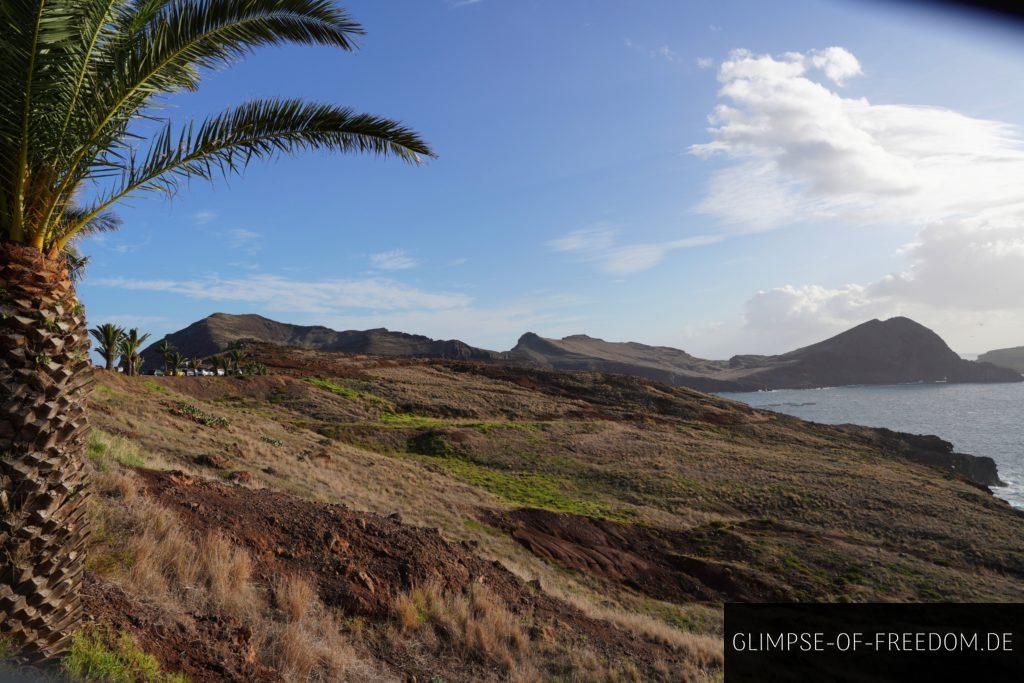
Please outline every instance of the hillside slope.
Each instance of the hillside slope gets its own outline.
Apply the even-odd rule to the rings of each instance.
[[[371,354],[382,356],[488,359],[499,355],[492,352],[471,347],[458,340],[440,341],[423,336],[391,331],[383,328],[361,331],[337,331],[321,326],[302,326],[278,322],[255,314],[235,314],[215,313],[165,337],[185,356],[204,358],[224,351],[235,342],[247,340],[328,351]],[[142,352],[145,370],[151,371],[162,366],[162,359],[152,344]]]
[[[686,389],[618,375],[555,372],[487,363],[355,356],[254,344],[249,353],[270,368],[270,376],[131,378],[101,372],[89,413],[103,440],[90,449],[98,470],[97,518],[105,521],[91,556],[90,609],[100,620],[130,631],[168,669],[188,672],[191,680],[272,680],[302,663],[331,680],[499,680],[562,677],[584,680],[713,680],[721,678],[721,603],[728,600],[1024,601],[1024,516],[963,475],[987,477],[984,461],[942,456],[945,446],[872,430],[820,426]],[[289,607],[295,589],[281,577],[304,584],[302,606]],[[246,590],[215,591],[227,574]],[[337,662],[312,645],[347,654]]]
[[[591,370],[636,375],[679,386],[687,386],[710,391],[748,391],[770,389],[793,389],[862,384],[889,384],[923,382],[1022,382],[1020,373],[990,364],[963,360],[933,331],[907,318],[897,317],[883,321],[871,320],[826,340],[784,354],[772,356],[745,355],[735,356],[728,361],[713,361],[697,358],[676,349],[631,343],[613,343],[578,335],[558,340],[544,339],[532,334],[524,335],[509,356],[516,361],[556,370]]]
[[[1012,369],[1019,373],[1024,373],[1024,346],[993,350],[977,356],[979,361],[984,362],[1003,367]]]
[[[216,313],[166,337],[185,357],[209,357],[240,341],[252,341],[318,350],[403,358],[431,358],[487,361],[564,371],[592,371],[630,375],[705,391],[741,391],[864,384],[888,384],[922,382],[1007,382],[1024,381],[1020,373],[1003,367],[960,359],[933,331],[905,317],[869,321],[822,342],[776,356],[742,355],[726,361],[701,359],[678,349],[630,342],[610,342],[580,334],[554,340],[526,332],[511,351],[497,352],[474,347],[457,340],[444,341],[383,329],[338,332],[322,326],[300,326],[277,322],[261,316]],[[143,351],[144,367],[149,372],[163,366],[154,344]]]

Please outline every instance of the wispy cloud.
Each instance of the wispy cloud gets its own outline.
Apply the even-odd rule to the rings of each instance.
[[[226,230],[225,234],[226,240],[231,249],[253,255],[262,250],[262,234],[251,230],[240,228]]]
[[[175,294],[198,300],[231,303],[254,312],[262,312],[286,322],[326,325],[336,329],[363,329],[383,327],[445,339],[457,338],[478,346],[497,349],[508,348],[523,331],[532,330],[548,334],[568,334],[580,327],[583,318],[571,310],[588,302],[577,296],[556,292],[534,292],[520,300],[483,306],[475,304],[472,298],[456,293],[426,291],[387,279],[333,280],[299,281],[270,275],[256,275],[251,277],[225,278],[216,276],[187,280],[108,278],[90,283],[95,286]],[[158,319],[146,320],[138,316],[119,315],[102,318],[166,332],[167,326],[158,324]]]
[[[195,213],[192,217],[194,222],[199,225],[207,224],[217,219],[218,214],[209,210],[205,210]]]
[[[627,37],[624,41],[625,46],[630,49],[644,54],[653,59],[659,59],[670,62],[675,62],[679,60],[679,55],[669,46],[664,44],[651,47],[634,41]]]
[[[715,63],[715,59],[708,57],[700,57],[696,59],[696,66],[701,70],[708,69],[713,67]]]
[[[371,255],[370,260],[372,266],[377,269],[390,271],[410,269],[418,265],[418,261],[412,257],[403,249],[389,250],[391,251],[382,252]]]
[[[294,280],[274,275],[253,275],[236,278],[226,278],[215,276],[187,280],[111,278],[95,280],[94,285],[137,291],[165,292],[204,300],[249,302],[273,311],[294,311],[319,314],[337,314],[346,309],[378,309],[383,310],[420,309],[437,310],[466,306],[470,303],[469,297],[456,293],[430,292],[384,278],[354,279],[329,279],[313,281]]]
[[[700,235],[662,242],[623,244],[619,244],[619,230],[604,225],[575,231],[548,242],[548,246],[554,251],[573,254],[586,261],[595,263],[602,271],[615,275],[626,275],[646,270],[660,263],[670,251],[709,245],[720,241],[724,238],[720,235]]]

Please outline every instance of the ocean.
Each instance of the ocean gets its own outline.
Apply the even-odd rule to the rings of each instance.
[[[752,406],[792,415],[810,421],[833,424],[848,423],[881,427],[917,434],[934,434],[953,443],[957,452],[990,457],[997,463],[1000,479],[1009,485],[992,489],[994,493],[1019,508],[1024,508],[1024,383],[1000,384],[928,384],[842,387],[801,390],[780,390],[746,393],[722,393],[723,397],[745,402]]]

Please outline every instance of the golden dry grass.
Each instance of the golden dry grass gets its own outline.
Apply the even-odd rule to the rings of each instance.
[[[254,580],[250,555],[218,533],[200,537],[184,529],[176,516],[143,493],[135,473],[121,466],[94,472],[95,495],[91,513],[102,530],[99,543],[92,548],[93,569],[141,601],[155,603],[171,615],[187,623],[190,612],[227,614],[247,627],[253,635],[259,660],[279,673],[283,682],[387,680],[388,676],[358,653],[344,634],[334,614],[322,604],[314,589],[300,577],[281,577],[274,587],[261,586]]]

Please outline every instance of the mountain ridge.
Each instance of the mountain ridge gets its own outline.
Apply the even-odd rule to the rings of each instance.
[[[362,331],[336,331],[323,326],[304,326],[278,322],[259,315],[215,313],[165,337],[186,356],[206,357],[223,351],[235,342],[256,341],[316,350],[378,356],[480,361],[528,366],[552,370],[624,374],[703,391],[739,391],[810,388],[828,386],[930,382],[1024,382],[1020,372],[985,362],[968,361],[959,357],[935,332],[908,318],[873,319],[827,339],[779,355],[736,355],[727,360],[702,359],[676,348],[631,342],[612,342],[580,333],[554,340],[526,331],[511,350],[501,352],[474,347],[459,340],[442,340],[380,328]],[[146,370],[160,368],[161,360],[154,344],[142,352]]]
[[[1018,372],[1024,373],[1024,346],[1019,346],[992,350],[978,356],[979,361],[991,363],[991,364],[1012,369]]]

